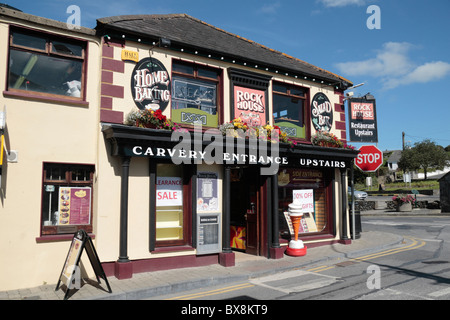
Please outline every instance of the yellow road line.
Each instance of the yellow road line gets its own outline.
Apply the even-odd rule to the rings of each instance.
[[[246,288],[254,287],[255,285],[248,283],[244,283],[238,285],[226,287],[209,291],[180,296],[167,299],[165,300],[187,300],[204,297],[207,296],[215,295],[228,292],[239,290]]]
[[[417,249],[424,246],[426,242],[422,240],[404,236],[412,241],[412,243],[404,247],[391,249],[363,256],[349,259],[349,261],[364,261],[381,257],[398,253]],[[309,269],[306,271],[313,272],[320,272],[328,270],[336,267],[335,265],[331,266],[322,265],[324,266],[321,266]]]
[[[397,248],[384,251],[368,255],[355,258],[349,260],[356,261],[365,261],[371,259],[379,258],[380,257],[394,254],[411,250],[414,250],[424,246],[426,242],[422,240],[409,237],[404,237],[413,241],[412,243],[407,246],[401,248]]]
[[[331,266],[323,265],[325,266],[321,266],[314,268],[306,270],[309,272],[319,272],[334,268],[335,268],[335,265]]]

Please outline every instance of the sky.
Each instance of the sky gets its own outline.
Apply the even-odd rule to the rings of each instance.
[[[212,25],[292,56],[347,78],[355,85],[365,84],[352,90],[355,98],[369,93],[375,96],[378,128],[378,143],[371,143],[383,151],[402,149],[402,132],[404,132],[406,144],[410,145],[428,139],[444,147],[450,145],[450,43],[450,0],[242,0],[166,0],[162,1],[144,0],[42,0],[38,1],[22,0],[2,0],[6,3],[26,13],[65,22],[75,13],[67,8],[75,4],[80,10],[81,26],[92,28],[96,27],[96,19],[115,15],[185,13]],[[348,142],[359,149],[361,143]]]

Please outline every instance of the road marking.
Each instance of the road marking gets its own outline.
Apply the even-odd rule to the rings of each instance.
[[[405,236],[405,238],[409,239],[414,242],[411,243],[411,244],[401,248],[397,248],[384,251],[368,255],[350,259],[350,260],[359,261],[364,261],[381,257],[398,253],[406,251],[418,249],[426,244],[426,242],[420,239],[417,239]]]
[[[428,294],[429,296],[436,297],[444,296],[445,295],[450,294],[450,288],[444,288],[446,289],[439,290]]]
[[[246,288],[254,287],[256,285],[249,283],[244,283],[242,284],[236,285],[208,291],[180,296],[166,299],[164,300],[188,300],[198,298],[225,293],[228,292],[239,290]]]
[[[334,268],[335,268],[335,265],[331,266],[323,265],[325,266],[321,266],[306,270],[309,272],[319,272]]]
[[[324,287],[335,283],[341,281],[339,278],[331,276],[319,274],[315,274],[307,271],[295,270],[285,272],[267,276],[251,280],[251,283],[263,287],[282,292],[286,294],[305,291]]]
[[[355,258],[348,259],[350,261],[364,261],[377,258],[394,254],[406,251],[413,250],[417,249],[425,245],[427,243],[421,239],[417,239],[404,236],[408,239],[412,241],[412,243],[404,247],[391,249],[371,254]],[[307,270],[307,271],[316,273],[324,271],[335,268],[337,265],[329,266],[324,265],[313,268]]]

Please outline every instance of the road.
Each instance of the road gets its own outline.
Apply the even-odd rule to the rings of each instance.
[[[450,300],[450,217],[363,217],[363,233],[372,230],[395,233],[404,236],[404,242],[396,247],[383,250],[377,253],[356,257],[351,259],[331,260],[306,267],[252,280],[180,293],[174,295],[157,297],[153,299],[186,300],[347,300]]]

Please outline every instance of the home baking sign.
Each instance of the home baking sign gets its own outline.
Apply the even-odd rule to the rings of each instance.
[[[131,90],[134,101],[137,107],[142,110],[146,109],[159,110],[164,111],[171,99],[171,82],[168,71],[160,61],[154,58],[149,57],[141,60],[137,63],[132,73],[131,82]]]

